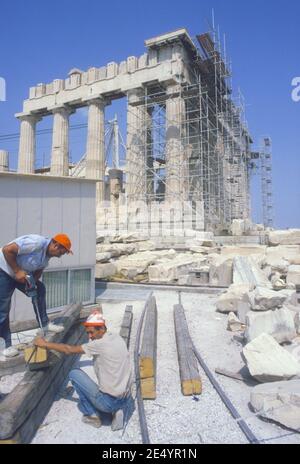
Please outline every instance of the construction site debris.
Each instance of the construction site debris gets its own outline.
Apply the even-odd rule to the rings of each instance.
[[[269,242],[270,246],[285,245],[300,245],[300,229],[288,229],[286,230],[280,230],[270,231],[268,235]]]
[[[233,262],[232,258],[229,258],[225,256],[211,255],[210,269],[209,280],[210,285],[214,286],[223,287],[229,287],[232,283],[233,266]]]
[[[291,265],[290,267],[289,265],[287,276],[287,283],[289,284],[293,284],[297,287],[300,287],[300,265]]]
[[[117,267],[116,265],[111,263],[106,263],[108,264],[96,264],[95,269],[95,278],[102,279],[104,279],[115,275],[117,271]]]
[[[246,317],[246,326],[245,337],[248,343],[256,339],[261,334],[265,333],[270,335],[279,343],[291,342],[297,335],[295,325],[295,315],[292,311],[282,308],[274,311],[269,311],[261,313],[256,313],[252,311],[249,312]]]
[[[266,311],[277,308],[281,307],[284,303],[289,297],[289,296],[282,291],[278,292],[270,289],[259,286],[255,288],[256,289],[249,293],[249,297],[251,304],[251,311]]]
[[[260,268],[258,263],[255,260],[254,256],[250,257],[244,256],[236,256],[233,260],[233,284],[249,284],[253,286],[271,287],[271,284],[268,280],[266,276]]]
[[[300,365],[294,356],[281,347],[277,341],[270,335],[264,333],[244,347],[243,354],[247,366],[252,376],[261,383],[274,382],[296,378],[300,377]]]
[[[300,380],[290,380],[290,381],[270,383],[256,386],[252,389],[250,398],[251,404],[255,411],[262,417],[279,423],[290,429],[295,430],[299,433],[300,427]]]
[[[234,313],[238,313],[241,303],[244,303],[250,312],[251,307],[250,306],[249,292],[251,288],[249,284],[243,284],[239,285],[233,284],[229,288],[225,293],[221,294],[217,301],[216,305],[218,312],[227,313],[233,312]]]
[[[232,312],[231,312],[228,317],[227,326],[227,330],[233,332],[239,332],[243,331],[245,327],[236,315]]]

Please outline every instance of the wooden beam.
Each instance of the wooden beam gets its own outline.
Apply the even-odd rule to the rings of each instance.
[[[124,340],[126,344],[127,348],[129,348],[131,331],[133,318],[133,314],[132,312],[133,308],[131,305],[127,305],[125,309],[125,311],[120,331],[120,335]]]
[[[1,360],[0,361],[0,378],[6,375],[9,375],[24,371],[25,370],[25,366],[24,353],[19,352],[21,353],[20,354],[12,358],[8,358]]]
[[[181,386],[182,394],[185,396],[200,395],[202,392],[202,384],[198,369],[198,365],[197,360],[194,354],[193,345],[190,336],[187,323],[185,316],[183,305],[174,305],[174,320],[176,340]]]
[[[59,334],[50,334],[46,336],[47,340],[59,343],[76,320],[84,314],[82,307],[79,305],[71,305],[63,311],[53,317],[52,316],[52,321],[62,325],[65,327],[65,330]],[[0,361],[0,377],[24,371],[26,367],[24,356],[24,352],[21,352],[19,355],[13,358],[9,358]]]
[[[143,399],[156,399],[156,369],[157,347],[157,309],[155,297],[151,296],[146,303],[148,307],[145,318],[139,362],[139,368],[141,383],[141,393]]]
[[[18,321],[14,321],[10,323],[10,327],[11,333],[12,333],[25,332],[23,331],[38,329],[39,327],[38,323],[37,323],[36,319],[31,319],[33,320]],[[93,304],[95,305],[84,306],[81,310],[80,315],[80,319],[84,319],[87,318],[92,311],[100,308],[99,304]],[[60,317],[62,313],[60,310],[59,312],[53,313],[48,315],[50,321],[53,321]]]
[[[40,409],[40,404],[43,404],[44,397],[48,397],[49,394],[52,399],[51,393],[54,387],[52,385],[57,385],[56,378],[60,379],[60,370],[64,362],[64,356],[55,357],[53,364],[48,368],[44,370],[32,371],[26,371],[23,378],[10,394],[5,397],[0,403],[0,439],[8,439],[12,438],[17,430],[26,422],[28,418],[36,408]],[[85,334],[85,330],[81,324],[73,337],[70,330],[79,317],[81,305],[75,304],[66,309],[57,321],[65,326],[65,331],[45,337],[50,341],[58,343],[63,342],[67,343],[74,338],[75,344],[78,340],[78,330],[80,335]]]
[[[0,444],[23,444],[30,443],[47,414],[58,392],[62,386],[71,368],[78,357],[78,355],[63,355],[59,361],[53,366],[52,371],[48,371],[48,386],[37,405],[35,407],[31,402],[29,409],[29,413],[26,418],[15,432],[12,437],[0,440]],[[81,324],[76,324],[72,333],[65,341],[67,344],[81,344],[87,341],[85,329],[83,328]]]
[[[257,383],[253,377],[252,378],[249,372],[248,376],[246,372],[245,374],[245,369],[242,369],[238,372],[234,372],[226,370],[227,369],[216,368],[215,371],[217,374],[230,378],[240,381],[247,382],[252,382]]]

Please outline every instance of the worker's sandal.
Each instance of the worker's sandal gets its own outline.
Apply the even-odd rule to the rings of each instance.
[[[92,426],[96,428],[100,428],[102,424],[101,421],[101,419],[97,416],[90,416],[84,415],[82,418],[82,422],[83,422]]]
[[[120,430],[123,429],[124,420],[124,416],[123,409],[118,409],[113,415],[112,423],[111,426],[111,430],[114,431]]]

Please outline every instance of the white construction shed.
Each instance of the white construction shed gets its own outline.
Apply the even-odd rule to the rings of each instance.
[[[73,255],[66,255],[61,258],[52,258],[42,278],[47,288],[47,308],[49,313],[61,309],[74,302],[81,302],[85,304],[94,303],[95,299],[94,273],[96,258],[96,226],[95,205],[96,181],[88,179],[25,174],[18,174],[0,171],[0,247],[20,236],[30,234],[39,234],[50,238],[58,233],[68,234],[72,242]],[[34,319],[34,314],[30,299],[25,296],[17,290],[13,295],[10,321]]]

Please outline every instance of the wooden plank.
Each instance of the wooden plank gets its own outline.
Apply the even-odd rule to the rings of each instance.
[[[129,348],[131,331],[133,318],[133,314],[132,312],[133,308],[131,305],[127,305],[125,308],[123,319],[120,330],[120,335],[124,340],[126,344],[127,348]]]
[[[155,379],[156,378],[153,377],[149,378],[141,379],[141,388],[143,399],[151,400],[155,400],[156,398],[156,384]]]
[[[84,314],[81,306],[79,305],[72,305],[50,319],[54,322],[64,325],[65,329],[61,334],[50,334],[46,337],[48,341],[53,341],[59,343],[60,341],[65,335],[74,322],[78,317],[80,311],[80,317]],[[0,377],[24,371],[26,367],[24,356],[23,352],[17,356],[12,358],[8,358],[0,361]],[[75,310],[75,306],[77,309]]]
[[[6,375],[10,375],[16,373],[21,372],[25,370],[25,366],[24,353],[20,353],[20,354],[12,358],[8,358],[1,360],[0,361],[0,378]]]
[[[45,370],[34,371],[34,372],[27,371],[23,378],[10,394],[6,396],[0,404],[0,439],[4,439],[11,438],[19,427],[23,424],[34,408],[36,408],[43,397],[47,392],[55,378],[55,376],[59,371],[62,358],[56,357],[54,365]],[[81,305],[72,305],[67,308],[59,319],[59,322],[63,324],[65,328],[63,332],[47,336],[48,340],[56,343],[65,342],[68,338],[68,331],[79,317]]]
[[[240,381],[246,382],[250,382],[257,383],[255,379],[250,374],[245,373],[245,369],[244,368],[240,371],[238,372],[234,372],[226,370],[227,369],[216,368],[215,371],[217,374],[230,378]]]
[[[197,360],[194,354],[193,345],[190,336],[187,323],[185,316],[183,305],[174,305],[174,320],[176,341],[181,385],[181,389],[184,396],[200,395],[202,392],[202,384],[198,369],[198,365]]]
[[[22,332],[29,330],[33,330],[39,328],[39,326],[35,318],[31,320],[19,321],[14,321],[10,323],[10,327],[11,333],[15,333]],[[99,304],[95,304],[93,305],[85,306],[81,309],[80,314],[80,319],[85,319],[89,316],[92,311],[96,309],[100,309],[100,308]],[[61,311],[48,315],[50,321],[52,322],[62,315]]]
[[[49,377],[48,387],[45,393],[41,398],[37,406],[31,409],[29,414],[24,421],[16,431],[13,436],[0,441],[0,444],[21,444],[30,443],[39,427],[46,416],[58,392],[62,386],[71,368],[78,357],[78,355],[63,355],[59,361],[53,367],[53,372],[48,373]],[[81,344],[87,341],[87,337],[84,327],[80,324],[76,324],[70,335],[66,338],[65,342],[69,344]]]
[[[139,368],[141,383],[141,393],[143,399],[156,399],[156,369],[157,347],[157,309],[155,297],[151,296],[146,302],[147,308],[144,325],[141,346],[139,362]]]

